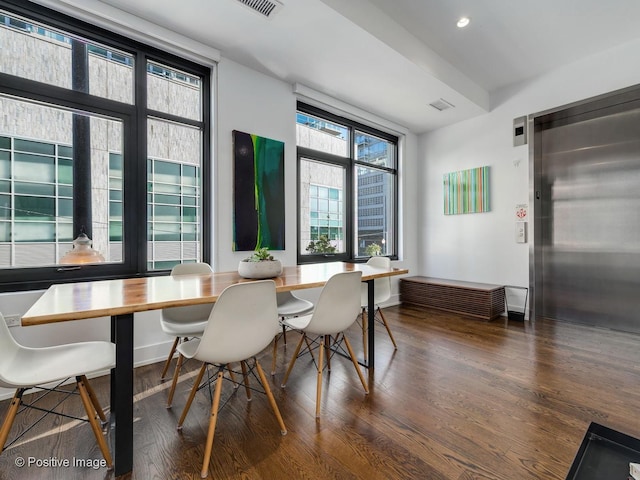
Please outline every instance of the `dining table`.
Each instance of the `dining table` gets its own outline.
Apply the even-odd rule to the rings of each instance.
[[[115,475],[120,476],[133,470],[133,427],[134,327],[134,313],[180,306],[214,303],[225,288],[231,285],[252,280],[241,277],[236,270],[206,274],[171,276],[140,276],[118,279],[55,284],[50,286],[22,317],[22,326],[30,326],[102,317],[111,317],[111,340],[116,345],[116,362],[111,374],[111,420]],[[280,276],[273,278],[277,292],[282,292],[321,287],[335,274],[354,270],[362,272],[362,281],[368,285],[368,357],[363,365],[372,370],[375,364],[374,333],[375,309],[373,284],[375,279],[406,274],[408,269],[392,267],[388,268],[373,267],[365,263],[329,262],[284,267]]]

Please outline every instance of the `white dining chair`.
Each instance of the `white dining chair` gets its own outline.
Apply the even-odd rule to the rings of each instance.
[[[397,344],[386,319],[379,305],[388,300],[391,296],[391,281],[390,277],[374,279],[373,283],[374,289],[375,319],[384,325],[395,349],[397,349]],[[365,360],[368,356],[368,320],[367,316],[368,302],[368,284],[361,284],[361,320],[363,344],[363,349]],[[391,267],[391,261],[388,257],[380,256],[374,256],[367,261],[367,265],[388,269]]]
[[[286,347],[287,342],[286,335],[288,328],[284,323],[285,319],[307,314],[313,310],[314,306],[312,302],[297,296],[290,291],[284,292],[277,293],[277,310],[280,321],[279,328],[273,342],[272,362],[271,375],[275,375],[277,356],[277,349],[280,338],[283,338],[283,342]]]
[[[168,308],[162,309],[160,322],[163,332],[175,338],[166,360],[160,377],[164,380],[172,359],[180,342],[202,335],[213,305],[213,303]],[[172,276],[211,274],[212,270],[209,264],[202,262],[178,264],[171,271]],[[184,359],[178,355],[171,386],[168,393],[167,402],[167,409],[171,406],[178,376]]]
[[[356,370],[366,394],[370,393],[366,381],[360,368],[350,343],[344,332],[356,321],[360,308],[360,288],[362,272],[358,271],[335,274],[327,281],[322,290],[313,312],[307,315],[286,319],[284,322],[289,328],[300,331],[302,334],[284,377],[281,386],[285,387],[290,374],[297,359],[301,356],[300,351],[304,342],[306,348],[303,353],[311,353],[318,348],[318,358],[316,364],[317,373],[316,404],[316,417],[320,416],[320,410],[322,387],[322,375],[324,368],[325,348],[328,368],[331,357],[336,350],[341,348],[342,342],[346,346],[348,354]]]
[[[256,376],[261,384],[277,420],[282,434],[286,435],[286,428],[270,388],[269,383],[256,356],[270,344],[273,338],[273,333],[278,326],[275,285],[272,279],[231,285],[221,293],[211,312],[209,320],[201,337],[181,343],[177,348],[178,352],[186,358],[192,358],[203,362],[178,423],[178,430],[182,428],[196,393],[199,389],[208,365],[215,367],[216,375],[212,380],[215,384],[209,420],[209,424],[201,473],[202,479],[207,476],[212,451],[223,380],[229,380],[236,385],[234,378],[225,378],[224,373],[230,371],[229,364],[240,362],[242,369],[242,375],[248,399],[251,399],[251,387],[249,383],[249,375]]]
[[[58,392],[70,396],[69,390],[61,388],[68,379],[75,378],[75,388],[79,394],[88,419],[79,419],[90,423],[92,429],[108,469],[113,469],[113,461],[98,419],[106,424],[106,417],[86,376],[93,373],[108,371],[115,366],[115,344],[105,341],[91,341],[37,348],[26,347],[16,342],[6,324],[4,317],[0,313],[0,387],[16,389],[0,431],[0,453],[4,450],[11,429],[17,414],[33,408],[48,414],[63,415],[59,411],[43,408],[36,403],[50,392]],[[25,392],[32,389],[38,389],[42,392],[47,392],[27,402],[24,397]],[[18,435],[9,445],[13,444],[22,435]],[[70,416],[65,411],[64,416]]]

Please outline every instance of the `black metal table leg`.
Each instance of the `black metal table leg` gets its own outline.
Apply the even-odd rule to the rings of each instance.
[[[115,476],[126,474],[132,470],[133,458],[133,314],[111,316],[111,334],[112,340],[116,345],[116,365],[111,374],[111,422],[114,429],[114,470]]]
[[[374,288],[374,280],[367,280],[368,302],[368,340],[367,338],[368,346],[368,355],[367,364],[368,368],[373,369],[375,364],[375,334],[374,336],[375,328],[375,311]]]

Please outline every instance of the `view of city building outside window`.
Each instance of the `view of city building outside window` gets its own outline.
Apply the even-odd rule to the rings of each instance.
[[[123,153],[123,124],[118,120],[0,94],[0,202],[0,268],[17,268],[56,265],[64,254],[71,249],[74,234],[73,191],[87,185],[74,185],[74,149],[79,148],[88,153],[85,161],[90,162],[90,225],[82,225],[91,235],[94,247],[111,263],[123,261],[124,162]],[[201,256],[201,193],[202,131],[190,125],[149,117],[147,121],[148,269],[167,269],[178,263],[199,261]],[[0,11],[0,72],[64,88],[73,88],[73,41],[71,36]],[[194,120],[202,120],[202,86],[199,78],[158,63],[148,62],[147,67],[147,100],[149,108]],[[86,41],[86,93],[130,104],[134,102],[134,58],[129,54]],[[83,146],[76,142],[75,123],[82,119],[88,134]]]
[[[356,235],[358,256],[364,256],[387,255],[395,251],[393,243],[394,239],[393,231],[395,174],[380,167],[395,168],[395,160],[394,145],[388,141],[360,132],[355,133],[355,156],[358,163],[357,170],[357,228]],[[367,166],[359,164],[364,162]]]
[[[300,216],[299,223],[300,253],[305,256],[320,253],[340,253],[345,251],[346,216],[344,195],[354,189],[345,189],[345,169],[351,165],[355,168],[354,215],[354,256],[359,257],[395,254],[394,235],[395,221],[396,145],[384,139],[355,130],[349,128],[302,112],[297,112],[297,146],[345,158],[344,167],[324,162],[320,159],[301,158],[299,162],[299,202]],[[351,150],[349,146],[353,136],[353,162],[350,161]]]
[[[306,254],[321,253],[341,253],[345,251],[344,233],[345,206],[343,198],[345,175],[344,167],[325,164],[310,160],[301,160],[299,164],[299,174],[301,191],[299,208],[301,217],[300,236],[301,248]]]

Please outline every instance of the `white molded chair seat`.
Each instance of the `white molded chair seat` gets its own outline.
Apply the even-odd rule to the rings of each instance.
[[[277,359],[277,348],[280,337],[283,338],[285,346],[287,345],[286,336],[287,326],[282,321],[286,319],[306,314],[312,311],[314,307],[313,303],[307,300],[298,297],[290,291],[277,293],[277,308],[278,316],[280,321],[281,333],[279,329],[274,339],[273,347],[271,375],[275,374],[276,363]]]
[[[68,378],[75,377],[77,389],[79,393],[97,442],[109,469],[113,467],[113,461],[96,416],[106,423],[106,417],[85,375],[112,369],[115,365],[115,344],[104,341],[92,341],[37,348],[22,346],[15,341],[5,322],[4,317],[0,313],[0,387],[17,389],[0,430],[0,453],[4,448],[10,431],[20,407],[30,408],[23,401],[23,395],[27,390],[38,387],[46,389],[49,384],[64,382]],[[55,411],[47,411],[55,414]]]
[[[292,292],[288,291],[289,292],[283,292],[277,293],[277,313],[280,318],[292,317],[302,315],[311,311],[314,307],[314,305],[311,301],[295,296]]]
[[[281,386],[285,387],[287,380],[296,361],[299,356],[302,345],[306,343],[306,351],[312,354],[312,348],[315,344],[319,351],[317,363],[316,417],[319,417],[320,410],[325,349],[330,345],[330,337],[334,337],[333,348],[340,348],[343,341],[367,395],[369,393],[367,384],[357,361],[350,343],[344,333],[356,320],[360,309],[360,288],[362,272],[357,271],[334,274],[327,282],[323,288],[313,313],[303,316],[286,319],[283,323],[290,328],[300,331],[302,335],[291,360]],[[331,349],[327,353],[327,367],[330,368]],[[312,340],[309,335],[315,336]]]
[[[165,378],[172,359],[180,342],[187,339],[201,336],[208,320],[213,304],[203,304],[178,307],[166,308],[161,311],[161,318],[160,322],[163,332],[168,335],[174,337],[174,341],[166,360],[161,375],[161,379]],[[206,263],[200,262],[198,263],[191,263],[179,264],[174,267],[171,272],[171,276],[212,274],[212,268]],[[168,393],[167,408],[171,407],[174,392],[177,384],[173,383]],[[183,358],[179,356],[175,368],[179,373],[181,369]],[[173,379],[177,378],[174,373]]]
[[[374,291],[375,315],[379,316],[379,320],[385,327],[395,349],[397,349],[397,344],[379,304],[388,300],[391,296],[391,282],[390,277],[385,277],[374,280]],[[367,336],[368,330],[368,320],[366,314],[368,306],[368,288],[367,284],[361,284],[361,319],[363,339],[363,348],[365,359],[369,355],[367,350],[368,346]],[[388,257],[378,256],[374,256],[368,260],[367,265],[383,268],[387,269],[391,267],[391,261]]]
[[[196,359],[203,362],[178,423],[178,429],[181,429],[208,365],[212,365],[217,369],[215,389],[210,414],[209,425],[201,474],[202,478],[207,477],[212,450],[223,380],[225,371],[231,372],[227,365],[240,361],[247,396],[250,400],[249,373],[256,375],[263,388],[280,427],[282,435],[286,434],[286,429],[264,372],[255,356],[270,344],[278,324],[276,301],[275,284],[274,280],[263,280],[231,285],[221,293],[211,312],[209,320],[201,337],[180,344],[177,348],[181,356]]]

